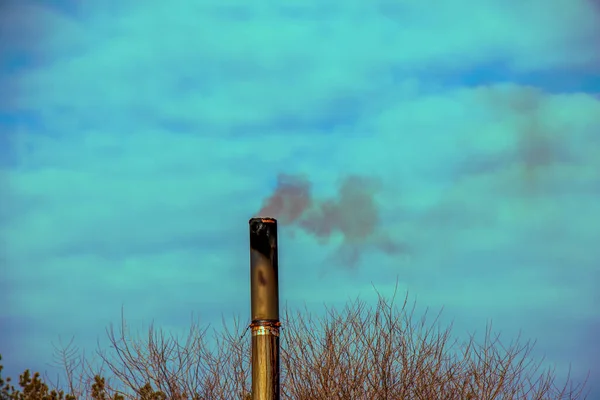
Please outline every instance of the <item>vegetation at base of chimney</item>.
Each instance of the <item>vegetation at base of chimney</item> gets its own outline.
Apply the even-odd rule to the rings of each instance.
[[[541,364],[533,362],[530,357],[533,346],[528,342],[523,345],[516,340],[505,346],[487,325],[483,342],[477,343],[473,335],[466,343],[450,340],[450,327],[441,330],[437,319],[427,324],[427,313],[419,320],[413,320],[414,310],[407,307],[408,294],[400,308],[395,303],[396,291],[390,300],[380,296],[376,307],[369,307],[358,299],[347,304],[344,310],[327,309],[324,318],[313,318],[307,311],[291,313],[287,309],[283,312],[281,339],[281,398],[298,400],[387,399],[505,400],[530,399],[534,400],[585,399],[584,384],[575,385],[569,380],[561,387],[556,386],[554,370],[539,371]],[[98,350],[100,367],[86,360],[70,343],[57,349],[57,363],[65,370],[66,382],[59,391],[59,381],[50,389],[37,372],[32,377],[28,369],[19,379],[20,389],[14,389],[9,378],[4,381],[0,372],[0,400],[68,400],[73,399],[118,400],[132,399],[147,400],[170,399],[251,400],[250,336],[245,335],[246,328],[235,319],[233,329],[224,325],[224,330],[214,336],[214,342],[211,346],[206,339],[207,327],[203,329],[193,320],[188,334],[182,340],[151,325],[145,338],[129,336],[122,312],[121,328],[117,334],[112,326],[107,330],[113,352]]]

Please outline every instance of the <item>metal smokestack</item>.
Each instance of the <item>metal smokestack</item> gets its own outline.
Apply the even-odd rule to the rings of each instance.
[[[252,378],[252,400],[280,400],[280,353],[279,330],[280,325],[279,316],[278,267],[277,222],[274,218],[253,218],[249,220],[250,236],[250,275],[251,297],[251,315],[252,321],[250,325],[252,333],[251,352]]]

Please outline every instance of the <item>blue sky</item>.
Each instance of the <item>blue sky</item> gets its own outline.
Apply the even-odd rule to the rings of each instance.
[[[249,318],[248,222],[276,189],[278,176],[285,173],[310,181],[315,203],[332,200],[345,221],[363,218],[367,209],[380,221],[370,234],[349,240],[347,232],[335,229],[326,242],[298,224],[280,225],[280,298],[292,308],[305,304],[316,314],[356,296],[375,302],[374,284],[384,295],[392,292],[396,278],[422,308],[444,309],[442,321],[455,323],[453,333],[462,338],[470,331],[483,331],[488,320],[509,339],[521,331],[524,338],[537,339],[536,351],[564,377],[570,363],[576,381],[590,371],[590,381],[600,381],[599,311],[600,163],[600,9],[588,0],[449,0],[436,3],[405,0],[292,0],[284,2],[208,1],[22,1],[8,0],[0,8],[0,74],[1,236],[2,256],[0,349],[7,375],[16,376],[26,368],[52,372],[52,343],[75,334],[75,343],[84,349],[95,350],[97,339],[106,344],[105,326],[119,320],[122,305],[133,328],[153,320],[166,329],[185,330],[192,311],[207,323],[221,324],[221,316]],[[352,193],[372,203],[366,208],[340,200],[339,184],[352,175],[363,177]],[[411,252],[387,253],[375,245],[382,236],[405,246]],[[359,256],[351,266],[342,262],[349,243]],[[591,385],[600,399],[600,386]]]

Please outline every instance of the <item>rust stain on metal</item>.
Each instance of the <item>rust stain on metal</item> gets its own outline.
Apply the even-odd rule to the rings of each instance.
[[[272,336],[279,337],[279,331],[278,329],[266,326],[261,326],[252,329],[252,336]]]
[[[251,331],[253,336],[267,336],[271,335],[272,336],[279,337],[279,329],[282,324],[278,321],[258,321],[250,324]]]
[[[259,284],[264,286],[265,285],[267,284],[267,280],[266,280],[264,272],[261,270],[258,271]]]

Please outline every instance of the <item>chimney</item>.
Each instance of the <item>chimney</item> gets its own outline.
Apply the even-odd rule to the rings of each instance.
[[[251,322],[250,326],[252,334],[251,351],[252,381],[252,400],[280,400],[280,352],[279,329],[280,325],[279,316],[278,269],[277,222],[274,218],[253,218],[249,220],[250,236],[250,276],[251,298]]]

